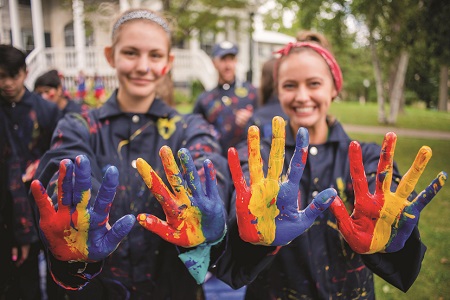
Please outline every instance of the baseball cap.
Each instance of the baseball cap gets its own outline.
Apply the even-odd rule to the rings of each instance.
[[[214,45],[212,52],[212,56],[215,57],[223,57],[223,56],[231,54],[232,55],[237,55],[239,51],[237,45],[234,44],[228,41],[224,41]]]

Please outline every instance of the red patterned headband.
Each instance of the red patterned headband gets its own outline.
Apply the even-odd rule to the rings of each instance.
[[[288,55],[293,48],[298,48],[307,47],[313,50],[323,57],[325,61],[329,67],[333,77],[334,83],[338,93],[339,93],[342,88],[343,80],[342,73],[340,68],[337,62],[332,54],[326,49],[316,43],[306,42],[296,42],[294,43],[289,43],[283,48],[275,53],[282,54],[280,55],[284,56]]]

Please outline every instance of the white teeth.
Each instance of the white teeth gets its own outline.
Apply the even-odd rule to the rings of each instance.
[[[305,107],[301,108],[297,107],[298,108],[294,108],[295,112],[300,113],[307,113],[312,112],[314,108],[312,107]]]

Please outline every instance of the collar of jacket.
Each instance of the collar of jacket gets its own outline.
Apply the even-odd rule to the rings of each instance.
[[[332,116],[327,116],[327,123],[329,130],[329,135],[326,143],[337,143],[345,141],[350,141],[350,139],[344,130],[341,124]],[[288,146],[295,147],[296,139],[296,133],[293,133],[291,129],[289,123],[289,119],[286,122],[286,140],[285,144]]]
[[[117,88],[104,105],[99,108],[99,118],[101,119],[126,114],[120,110],[117,100]],[[169,106],[163,101],[157,98],[155,98],[147,113],[148,115],[153,116],[159,118],[165,118],[169,116],[174,109]]]

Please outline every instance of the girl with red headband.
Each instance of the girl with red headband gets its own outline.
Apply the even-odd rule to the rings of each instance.
[[[288,185],[293,173],[301,176],[300,186],[291,187],[289,199],[285,199],[288,193],[280,188],[270,203],[255,210],[258,201],[252,195],[259,191],[253,180],[262,177],[262,167],[269,178],[276,161],[272,151],[280,147],[280,141],[271,145],[269,140],[259,138],[258,128],[252,126],[249,130],[247,146],[229,150],[229,162],[237,192],[237,216],[241,237],[252,243],[273,246],[287,245],[281,247],[272,264],[257,277],[247,288],[247,299],[374,299],[373,272],[403,291],[408,290],[417,277],[426,248],[420,239],[417,223],[421,211],[445,183],[446,174],[442,172],[417,198],[413,190],[431,155],[431,149],[422,146],[411,168],[402,179],[393,160],[396,138],[394,133],[387,133],[382,147],[372,143],[352,142],[340,123],[328,114],[331,103],[338,95],[342,88],[343,81],[340,67],[331,53],[316,43],[298,42],[289,44],[279,52],[280,57],[275,68],[274,77],[281,106],[288,117],[285,130],[285,157],[280,150],[278,160],[287,174],[281,177],[280,186]],[[309,229],[303,233],[295,226],[286,226],[286,221],[296,222],[292,211],[303,209],[320,197],[328,188],[333,188],[338,192],[329,209],[320,214]],[[272,220],[271,238],[263,231],[266,220]],[[295,166],[289,161],[302,153],[304,159]],[[244,173],[250,177],[251,192],[245,189]],[[284,137],[278,125],[277,131],[273,131],[273,137]],[[236,166],[240,156],[242,170]],[[309,133],[309,146],[305,132],[305,127]],[[249,206],[243,210],[239,203]],[[279,121],[274,117],[273,126]],[[298,197],[292,197],[293,190]]]

